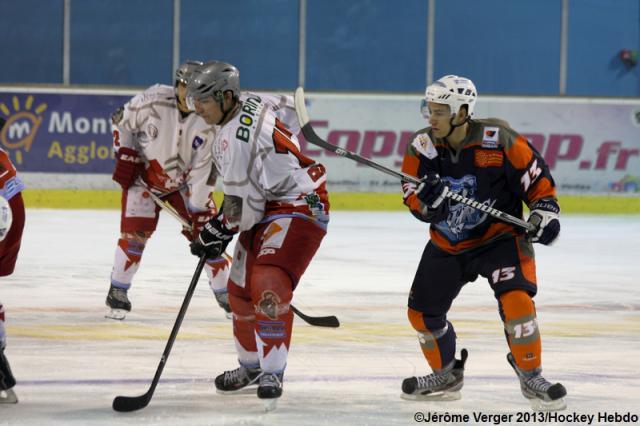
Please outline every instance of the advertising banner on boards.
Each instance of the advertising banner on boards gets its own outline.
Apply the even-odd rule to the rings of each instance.
[[[480,96],[475,115],[480,118],[497,117],[508,121],[513,128],[525,136],[543,155],[549,165],[561,193],[640,193],[640,100],[564,98],[486,97]],[[7,122],[0,134],[0,147],[7,151],[20,172],[79,174],[111,174],[113,167],[110,114],[134,95],[136,91],[82,91],[78,89],[24,90],[0,88],[0,116]],[[307,96],[309,114],[317,133],[331,143],[391,168],[400,169],[403,155],[414,131],[427,126],[419,111],[420,95],[311,94]],[[399,183],[393,178],[307,143],[301,138],[301,152],[326,165],[329,173],[329,190],[334,191],[399,192]]]

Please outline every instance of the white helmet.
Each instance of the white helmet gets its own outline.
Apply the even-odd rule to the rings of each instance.
[[[468,117],[472,116],[477,98],[477,91],[473,82],[467,78],[454,75],[447,75],[439,79],[428,86],[425,91],[425,97],[421,104],[421,112],[425,118],[429,117],[428,103],[430,102],[449,105],[452,115],[457,114],[462,105],[467,105]]]
[[[8,202],[4,197],[5,196],[0,196],[0,241],[3,241],[11,228],[13,219],[12,215],[12,211],[10,206]]]

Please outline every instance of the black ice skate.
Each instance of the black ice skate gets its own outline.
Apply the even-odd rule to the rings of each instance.
[[[18,399],[15,393],[12,388],[15,386],[16,382],[11,370],[7,359],[4,354],[4,349],[0,349],[0,404],[11,403],[17,403]]]
[[[107,312],[105,315],[106,318],[121,320],[125,318],[127,314],[131,309],[131,304],[127,295],[127,289],[116,287],[112,284],[111,285],[106,300]]]
[[[517,366],[513,356],[510,352],[507,356],[508,361],[518,376],[522,393],[529,401],[534,411],[557,411],[566,409],[566,404],[563,399],[566,394],[566,390],[561,383],[552,384],[542,377],[540,367],[530,372],[526,372],[522,370]]]
[[[260,376],[259,384],[257,392],[257,396],[265,402],[265,411],[273,411],[276,407],[277,399],[281,397],[283,390],[283,373],[265,373]]]
[[[423,400],[446,401],[461,399],[460,390],[463,384],[464,365],[468,356],[467,349],[461,349],[461,360],[456,359],[441,371],[435,372],[427,376],[413,377],[405,379],[402,384],[402,391],[401,398],[409,400]]]
[[[224,373],[217,376],[215,382],[217,393],[223,394],[240,393],[246,393],[242,391],[255,391],[255,387],[258,383],[261,372],[260,368],[248,368],[241,366],[234,370],[225,371]]]

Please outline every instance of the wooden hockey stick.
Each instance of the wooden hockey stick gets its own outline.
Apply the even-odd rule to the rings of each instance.
[[[206,260],[206,256],[202,256],[199,261],[179,312],[169,338],[167,342],[162,356],[149,390],[144,394],[136,397],[120,396],[114,398],[112,406],[115,411],[122,412],[126,412],[135,411],[146,407],[149,403],[153,395],[178,333],[180,327],[194,292]]]
[[[304,314],[291,304],[292,311],[300,318],[304,321],[313,326],[333,328],[336,328],[340,326],[339,319],[335,316],[326,316],[314,317]],[[171,215],[178,220],[181,225],[190,231],[192,230],[192,224],[180,215],[171,204],[163,200],[155,194],[147,187],[147,189],[153,201],[160,207],[166,210]],[[229,260],[232,259],[225,253]]]
[[[368,166],[399,179],[404,182],[414,183],[419,185],[422,182],[417,178],[402,172],[395,171],[375,162],[329,143],[318,136],[311,125],[307,110],[305,104],[304,91],[302,87],[297,87],[294,97],[296,113],[304,136],[307,141],[313,144],[321,147],[338,155]],[[529,231],[533,231],[536,229],[535,225],[484,204],[449,191],[445,197],[466,205],[504,221],[521,227]]]

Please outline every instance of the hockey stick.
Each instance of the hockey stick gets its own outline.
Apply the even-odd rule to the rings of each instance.
[[[328,316],[314,317],[304,314],[292,305],[290,305],[293,312],[304,321],[313,326],[333,328],[337,328],[340,324],[338,318],[335,316]],[[191,224],[179,214],[172,205],[163,200],[155,194],[148,188],[147,189],[151,198],[158,206],[166,210],[171,215],[178,220],[181,225],[189,230],[193,229]]]
[[[368,166],[399,179],[404,182],[414,183],[419,185],[421,181],[415,177],[402,172],[395,171],[375,162],[329,143],[318,136],[312,126],[305,106],[304,91],[302,87],[298,87],[295,92],[294,99],[296,112],[301,128],[303,134],[308,142],[321,147],[338,155]],[[453,200],[483,212],[504,221],[521,227],[529,231],[533,231],[536,229],[535,225],[479,202],[467,198],[449,191],[445,196]]]
[[[136,397],[118,396],[114,398],[112,406],[115,411],[124,412],[136,411],[145,407],[149,404],[168,358],[179,329],[193,295],[200,276],[207,258],[202,256],[199,261],[179,312],[168,340],[150,387],[148,391],[144,394]]]
[[[340,327],[340,322],[336,316],[329,316],[315,317],[309,316],[305,314],[298,310],[295,306],[291,304],[290,307],[293,312],[300,318],[304,321],[313,326],[336,328]]]

